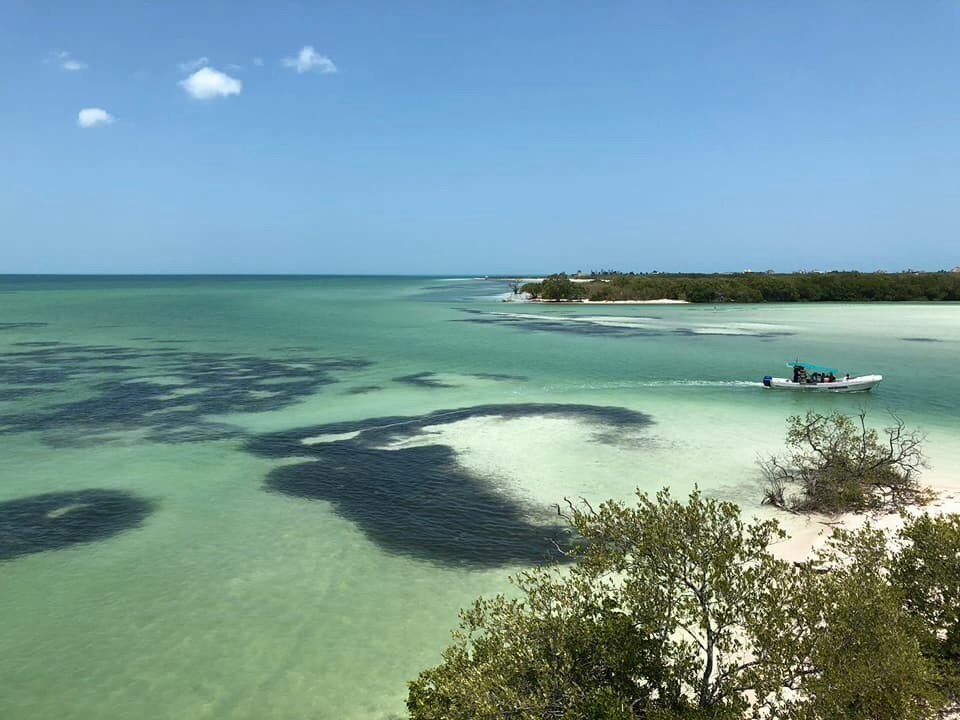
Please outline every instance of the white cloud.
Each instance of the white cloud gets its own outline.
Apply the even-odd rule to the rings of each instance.
[[[88,64],[73,57],[69,51],[55,51],[47,60],[47,62],[54,62],[64,70],[71,72],[75,72],[84,70],[88,68]]]
[[[300,74],[314,70],[323,74],[337,73],[337,68],[333,61],[328,57],[318,54],[312,46],[304,46],[299,52],[296,57],[287,57],[282,60],[282,65],[293,69]]]
[[[252,61],[253,65],[259,67],[263,66],[264,64],[263,58],[259,57],[254,57]]]
[[[211,67],[203,67],[178,83],[192,98],[204,100],[241,94],[243,82]]]
[[[112,115],[102,108],[93,107],[81,109],[78,114],[77,125],[82,128],[92,128],[111,124],[116,120]]]
[[[178,66],[181,72],[190,73],[209,64],[209,59],[205,56],[179,63]]]

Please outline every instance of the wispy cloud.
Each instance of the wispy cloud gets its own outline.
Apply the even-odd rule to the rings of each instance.
[[[312,46],[304,46],[295,57],[287,57],[282,60],[283,66],[293,69],[300,74],[311,71],[315,71],[324,74],[337,73],[337,67],[329,57],[318,54]]]
[[[260,67],[264,65],[264,61],[262,57],[254,57],[252,61],[253,65],[259,67]]]
[[[69,51],[56,51],[48,57],[47,62],[52,62],[58,65],[60,68],[69,72],[75,72],[84,70],[88,68],[88,64],[73,57]]]
[[[201,100],[205,100],[241,94],[243,82],[211,67],[203,67],[178,83],[191,97]]]
[[[190,73],[209,64],[209,59],[205,56],[182,62],[178,64],[180,71],[186,73]]]
[[[94,107],[81,109],[78,114],[77,121],[78,126],[85,129],[108,125],[114,122],[115,118],[108,112],[101,108]]]

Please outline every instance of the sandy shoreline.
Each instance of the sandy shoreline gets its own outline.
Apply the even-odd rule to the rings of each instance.
[[[882,513],[850,513],[834,516],[818,514],[800,515],[778,511],[770,517],[775,517],[789,537],[772,547],[773,552],[780,558],[789,562],[801,562],[809,558],[826,542],[835,527],[853,531],[869,523],[874,527],[889,532],[895,532],[904,525],[904,519],[898,512]],[[906,510],[909,516],[921,515],[926,512],[934,516],[960,513],[960,478],[927,484],[937,495],[935,500],[924,506],[912,506]]]
[[[580,304],[603,305],[681,305],[690,304],[689,301],[664,298],[659,299],[645,300],[591,300],[587,299],[575,300],[553,300],[531,299],[527,302],[549,304]]]

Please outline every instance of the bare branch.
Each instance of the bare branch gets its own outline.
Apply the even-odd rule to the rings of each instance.
[[[894,415],[892,425],[883,429],[883,441],[879,437],[879,433],[868,426],[866,411],[862,410],[854,417],[837,414],[826,416],[809,411],[804,418],[794,416],[788,419],[787,442],[793,452],[786,459],[776,456],[757,461],[765,484],[763,503],[789,510],[833,512],[893,509],[925,501],[929,492],[919,485],[917,477],[925,463],[922,452],[923,436],[907,428],[902,420]],[[790,487],[795,487],[799,494],[795,497],[787,496]]]

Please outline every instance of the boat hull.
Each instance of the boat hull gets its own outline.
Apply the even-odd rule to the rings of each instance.
[[[881,375],[869,375],[830,382],[806,383],[797,383],[785,378],[764,377],[763,384],[765,388],[770,389],[804,392],[863,392],[871,390],[877,386],[883,379]]]

